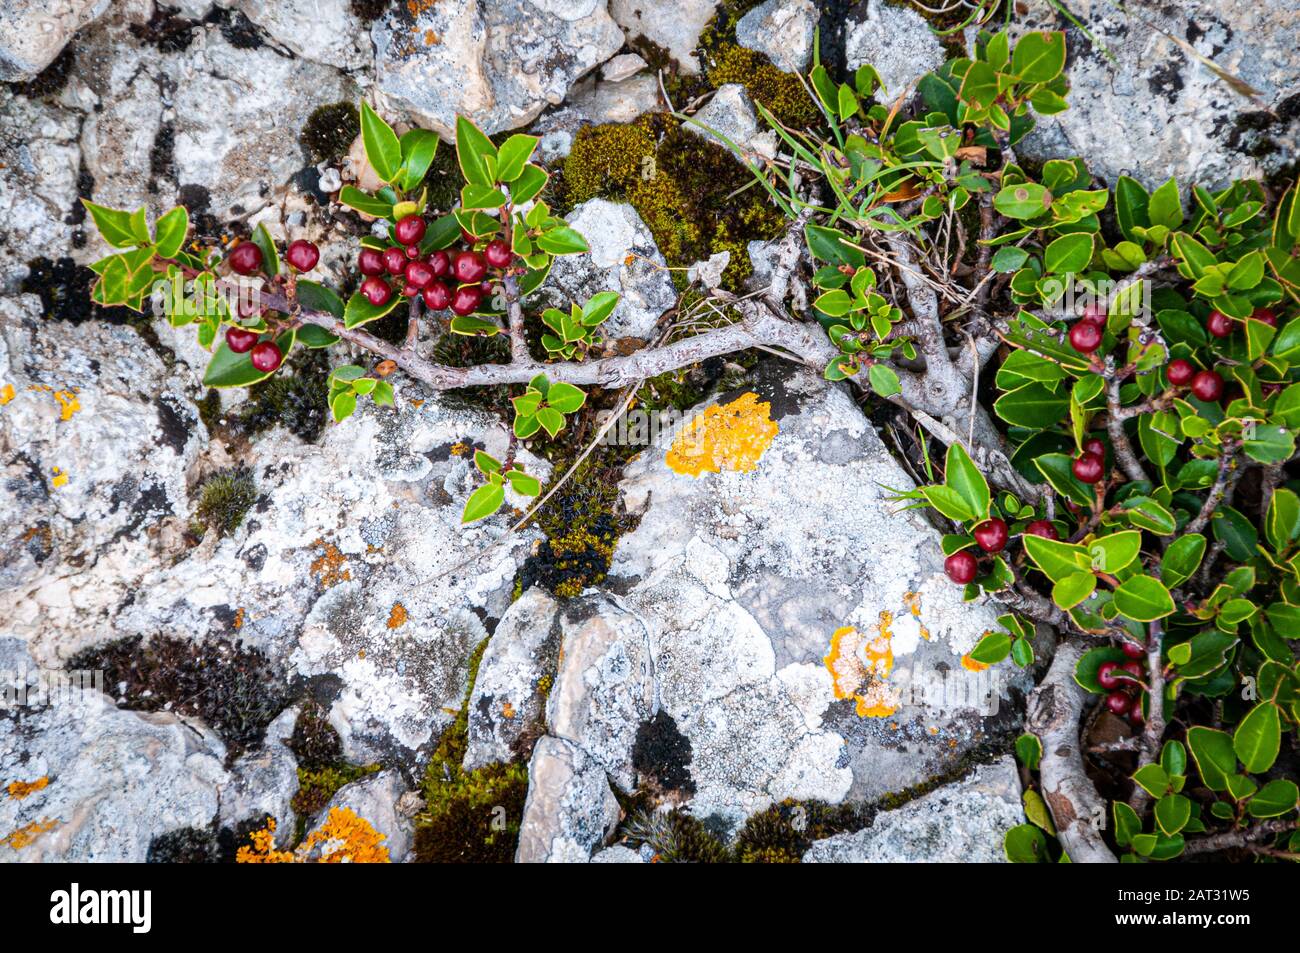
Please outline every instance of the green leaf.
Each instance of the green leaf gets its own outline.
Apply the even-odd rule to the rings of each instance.
[[[887,399],[901,392],[901,384],[898,374],[888,365],[876,363],[869,368],[868,379],[873,391],[879,396]]]
[[[538,137],[521,134],[514,134],[503,143],[499,150],[497,168],[497,180],[504,183],[511,183],[522,174],[539,141]]]
[[[341,339],[320,326],[311,324],[305,324],[297,329],[297,342],[310,349],[319,349],[329,347],[337,343]]]
[[[1114,606],[1125,616],[1138,622],[1149,622],[1172,614],[1175,610],[1174,602],[1167,588],[1159,581],[1151,577],[1138,575],[1130,578],[1120,585],[1114,592]]]
[[[997,415],[1009,424],[1034,429],[1045,429],[1059,422],[1069,409],[1069,398],[1067,394],[1054,392],[1042,384],[1034,382],[1006,393],[995,402],[994,409]]]
[[[1150,497],[1136,497],[1126,501],[1125,515],[1134,527],[1162,535],[1171,535],[1176,527],[1175,519],[1168,509]]]
[[[353,329],[383,317],[392,311],[400,303],[406,299],[394,292],[390,297],[388,302],[381,306],[375,306],[363,295],[358,291],[347,301],[344,314],[344,324],[347,329]]]
[[[1236,772],[1237,762],[1232,739],[1226,732],[1201,726],[1191,726],[1187,733],[1187,743],[1204,784],[1212,791],[1224,791],[1227,787],[1227,777]]]
[[[1285,428],[1272,424],[1254,426],[1252,435],[1243,440],[1243,448],[1247,455],[1258,462],[1266,464],[1274,464],[1286,462],[1295,453],[1295,438],[1292,432]]]
[[[589,247],[583,236],[571,227],[565,226],[560,226],[542,233],[537,240],[538,247],[551,254],[562,255],[580,253],[588,251]]]
[[[258,371],[253,367],[249,353],[237,354],[231,351],[223,338],[205,372],[203,382],[205,386],[221,388],[247,386],[269,377],[271,373]],[[281,334],[276,340],[284,357],[287,358],[295,341],[295,334],[292,330]]]
[[[1006,658],[1011,649],[1011,636],[1004,632],[990,632],[982,636],[981,640],[969,654],[971,660],[987,665],[997,664]]]
[[[1010,863],[1035,863],[1046,862],[1047,842],[1041,830],[1033,824],[1022,824],[1008,830],[1004,837],[1004,854]]]
[[[546,400],[548,405],[563,414],[572,414],[585,404],[586,395],[580,388],[565,382],[556,382],[551,385]]]
[[[1277,817],[1295,810],[1300,799],[1300,791],[1295,782],[1285,779],[1275,779],[1264,786],[1247,804],[1250,816],[1260,818]]]
[[[505,475],[515,492],[528,497],[535,497],[540,493],[541,485],[537,479],[519,470],[512,469]]]
[[[372,399],[376,405],[385,406],[393,406],[395,402],[393,385],[389,382],[385,380],[378,380],[372,393]]]
[[[501,190],[493,186],[468,183],[461,190],[461,205],[464,210],[497,209],[504,205],[506,201],[506,196]]]
[[[1129,846],[1135,836],[1141,833],[1142,827],[1141,821],[1135,811],[1127,804],[1121,801],[1116,801],[1111,804],[1114,821],[1114,830],[1116,841],[1120,846]]]
[[[582,306],[582,323],[588,328],[597,326],[602,323],[610,316],[620,300],[619,292],[605,291],[594,295]]]
[[[1028,252],[1021,248],[1014,246],[1007,246],[998,249],[991,258],[991,266],[994,271],[1000,274],[1005,274],[1015,272],[1023,266],[1029,257]]]
[[[142,242],[135,232],[132,222],[132,214],[126,211],[113,209],[82,199],[83,206],[88,210],[97,229],[108,244],[115,248],[131,248],[148,242]]]
[[[1062,31],[1028,33],[1019,39],[1012,54],[1011,69],[1022,81],[1029,83],[1046,83],[1056,78],[1064,68],[1066,57],[1065,35]]]
[[[358,398],[355,392],[348,390],[336,393],[330,400],[330,409],[333,420],[337,423],[341,422],[353,414],[356,408]]]
[[[1052,836],[1056,834],[1050,813],[1044,800],[1040,794],[1032,788],[1024,791],[1022,798],[1022,802],[1025,814],[1031,822]]]
[[[1147,211],[1151,225],[1159,225],[1174,230],[1180,227],[1184,218],[1177,182],[1172,177],[1150,195]]]
[[[1091,488],[1077,479],[1073,474],[1071,457],[1062,453],[1047,453],[1038,455],[1034,460],[1034,465],[1058,493],[1075,503],[1084,506],[1091,505],[1095,499]]]
[[[181,249],[189,229],[188,211],[182,205],[173,208],[159,218],[155,224],[155,241],[157,254],[163,258],[174,258]]]
[[[1141,546],[1141,532],[1129,530],[1114,533],[1098,538],[1088,545],[1088,551],[1092,559],[1092,564],[1095,569],[1108,573],[1115,574],[1129,566],[1138,556]]]
[[[1167,586],[1176,588],[1192,576],[1196,571],[1200,564],[1206,549],[1206,539],[1202,534],[1194,533],[1181,536],[1170,545],[1163,555],[1161,565],[1161,577]]]
[[[1187,760],[1186,750],[1180,741],[1172,740],[1165,743],[1162,749],[1160,762],[1168,774],[1172,776],[1181,776],[1186,774]]]
[[[469,184],[492,187],[495,180],[494,169],[497,159],[497,151],[487,136],[473,123],[463,116],[458,116],[456,123],[456,144],[458,161],[465,179]]]
[[[564,414],[552,407],[544,406],[537,413],[536,417],[538,422],[547,432],[552,437],[556,436],[565,426]],[[569,385],[555,384],[552,389],[556,388]]]
[[[402,146],[394,130],[363,100],[361,104],[361,126],[363,142],[367,159],[381,180],[391,183],[396,179],[402,167]]]
[[[1056,239],[1047,246],[1044,256],[1044,262],[1048,272],[1053,274],[1072,273],[1079,273],[1086,270],[1092,258],[1094,249],[1094,242],[1092,234],[1080,232],[1066,235]]]
[[[962,495],[947,485],[921,486],[921,491],[929,503],[943,515],[957,522],[969,523],[976,520],[976,514],[969,509],[969,505]]]
[[[1015,752],[1018,759],[1024,767],[1031,771],[1038,770],[1042,754],[1042,743],[1036,735],[1027,732],[1019,735],[1015,743]]]
[[[435,156],[440,140],[436,133],[425,129],[415,128],[403,134],[399,140],[402,158],[400,171],[398,177],[402,188],[408,192],[415,189],[423,180]]]
[[[1115,185],[1116,204],[1116,213],[1119,226],[1124,237],[1130,241],[1140,243],[1141,239],[1134,229],[1150,227],[1150,220],[1148,216],[1149,196],[1144,187],[1135,180],[1127,176],[1119,176]]]
[[[1053,585],[1052,596],[1054,603],[1065,611],[1073,608],[1087,599],[1096,590],[1097,578],[1092,572],[1078,572],[1065,577]]]
[[[1045,213],[1051,206],[1053,197],[1049,191],[1041,185],[1026,182],[1003,187],[994,198],[994,208],[1005,217],[1021,220],[1035,218]]]
[[[331,289],[319,283],[300,278],[296,282],[298,301],[303,308],[310,310],[328,313],[339,319],[343,319],[345,314],[345,305],[341,298]],[[300,331],[299,338],[301,342],[302,333],[308,326],[304,326]]]
[[[517,415],[513,424],[513,431],[516,437],[520,439],[527,439],[537,433],[541,426],[535,414],[531,415]]]
[[[846,290],[836,289],[825,292],[814,301],[814,308],[829,317],[841,317],[847,314],[852,308],[852,300]]]
[[[264,273],[271,277],[278,275],[281,269],[279,255],[274,241],[264,223],[259,223],[252,233],[252,241],[258,246],[262,253],[262,269]]]
[[[491,515],[498,511],[504,502],[504,485],[499,483],[488,483],[474,491],[468,499],[462,515],[462,524],[473,522]]]
[[[532,200],[540,193],[547,183],[549,176],[542,168],[532,164],[528,164],[513,182],[510,189],[512,201],[515,205],[521,205]]]
[[[1180,794],[1170,794],[1162,797],[1156,802],[1154,810],[1156,821],[1161,831],[1166,835],[1171,837],[1184,829],[1191,817],[1192,802],[1186,797]]]
[[[339,199],[341,203],[357,211],[375,218],[388,218],[393,211],[393,203],[371,195],[351,185],[345,185],[340,192]]]
[[[1256,774],[1267,771],[1274,764],[1280,749],[1281,727],[1278,707],[1270,701],[1264,701],[1251,710],[1240,722],[1233,736],[1233,749],[1249,773]]]
[[[1094,694],[1105,694],[1108,690],[1102,687],[1098,681],[1097,674],[1101,665],[1110,662],[1122,663],[1126,657],[1121,649],[1108,645],[1094,648],[1084,653],[1076,665],[1074,676],[1076,683],[1087,691]]]
[[[1079,545],[1026,534],[1022,541],[1027,554],[1037,567],[1054,582],[1058,582],[1067,577],[1081,571],[1089,571],[1091,564],[1091,560],[1086,550]]]
[[[543,395],[530,387],[524,394],[511,398],[516,413],[520,416],[529,417],[534,416],[543,403]]]
[[[1166,772],[1160,765],[1152,763],[1141,767],[1133,776],[1133,780],[1151,795],[1158,798],[1163,796],[1170,786],[1170,780]]]

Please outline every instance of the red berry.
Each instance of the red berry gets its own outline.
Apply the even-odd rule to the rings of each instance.
[[[424,237],[426,230],[426,225],[422,217],[417,214],[413,214],[402,218],[394,225],[394,236],[399,243],[406,246],[418,244]]]
[[[360,290],[364,297],[374,306],[380,307],[386,304],[390,299],[392,290],[388,283],[382,277],[372,276],[365,279],[360,286]]]
[[[428,261],[436,277],[442,277],[448,274],[451,268],[450,257],[446,251],[438,250],[430,254]]]
[[[1083,442],[1083,451],[1092,453],[1104,459],[1105,455],[1105,446],[1102,439],[1093,437]]]
[[[454,314],[462,316],[468,315],[477,309],[482,299],[482,293],[477,286],[462,286],[455,291],[451,298],[450,307]]]
[[[420,258],[421,254],[420,246],[416,244],[405,246],[404,253],[408,260],[414,260]]]
[[[389,247],[383,251],[383,259],[385,270],[392,275],[400,275],[404,273],[407,261],[404,249],[396,247]]]
[[[290,266],[299,272],[309,272],[314,269],[319,261],[320,255],[318,247],[310,241],[299,239],[290,243],[286,251],[285,257]]]
[[[254,368],[264,373],[273,372],[280,366],[283,358],[282,353],[278,345],[271,341],[263,341],[252,348],[250,356]]]
[[[255,274],[261,269],[263,261],[263,255],[260,247],[251,241],[244,241],[237,245],[229,254],[227,260],[232,270],[238,274],[248,276]]]
[[[1276,314],[1272,309],[1265,307],[1255,308],[1251,316],[1253,320],[1259,321],[1271,327],[1277,327],[1278,321]]]
[[[1093,322],[1081,320],[1072,326],[1069,333],[1069,340],[1072,347],[1081,354],[1091,354],[1099,348],[1102,342],[1102,331],[1099,325]]]
[[[496,238],[485,247],[483,254],[488,265],[494,268],[505,268],[510,264],[513,257],[512,251],[505,241]]]
[[[1075,477],[1085,484],[1096,484],[1101,480],[1104,474],[1104,459],[1097,454],[1090,452],[1085,452],[1072,461],[1072,471]]]
[[[434,278],[433,268],[426,262],[418,259],[408,263],[405,270],[405,277],[408,285],[413,285],[417,290],[426,287]]]
[[[1119,664],[1113,661],[1109,661],[1101,664],[1098,669],[1097,676],[1098,683],[1104,688],[1109,690],[1118,688],[1121,683],[1120,679],[1116,677],[1116,672],[1119,668]]]
[[[1116,691],[1109,693],[1106,699],[1106,705],[1109,711],[1118,716],[1123,716],[1130,710],[1131,700],[1127,695],[1120,691]]]
[[[1024,529],[1025,534],[1037,536],[1048,539],[1055,540],[1059,540],[1059,534],[1052,522],[1044,519],[1031,522]]]
[[[1181,387],[1189,383],[1196,373],[1194,366],[1187,360],[1180,358],[1171,362],[1166,369],[1167,378],[1171,385]]]
[[[975,556],[968,551],[962,550],[947,557],[944,564],[945,571],[949,578],[955,583],[963,585],[973,581],[977,573],[977,564]]]
[[[363,247],[360,251],[358,257],[358,266],[361,272],[368,276],[377,276],[385,272],[385,262],[383,254],[377,249]]]
[[[1128,658],[1138,660],[1145,659],[1147,650],[1146,647],[1136,642],[1126,640],[1122,642],[1121,647],[1124,653]]]
[[[1009,535],[1007,524],[1001,518],[991,518],[976,526],[973,531],[975,540],[985,552],[993,553],[998,552],[1005,548]]]
[[[247,329],[235,327],[228,327],[226,331],[226,342],[231,351],[242,354],[252,349],[258,338],[258,333]]]
[[[1145,718],[1142,707],[1142,698],[1145,697],[1145,692],[1137,698],[1135,698],[1131,707],[1128,712],[1128,719],[1133,726],[1141,726],[1145,722]]]
[[[1103,303],[1093,302],[1084,307],[1080,320],[1094,323],[1100,325],[1104,325],[1107,317],[1106,307]]]
[[[451,292],[446,284],[438,280],[433,280],[423,289],[423,299],[426,306],[432,310],[445,310],[449,305],[452,298]]]
[[[1119,668],[1130,677],[1134,683],[1142,681],[1144,673],[1142,666],[1135,660],[1130,660],[1123,663]]]
[[[484,278],[487,268],[483,255],[473,251],[465,251],[457,254],[453,260],[452,264],[454,276],[458,281],[466,284],[479,282]]]
[[[407,281],[402,287],[400,292],[404,297],[413,298],[421,294],[421,289],[415,285]]]
[[[1215,402],[1223,395],[1224,383],[1222,379],[1216,372],[1208,370],[1201,370],[1193,378],[1191,384],[1191,390],[1194,396],[1204,402]]]
[[[1219,338],[1226,338],[1231,335],[1233,328],[1233,320],[1217,310],[1212,310],[1207,318],[1206,327],[1210,334]]]

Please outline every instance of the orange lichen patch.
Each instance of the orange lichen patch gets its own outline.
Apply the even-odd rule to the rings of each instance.
[[[340,583],[351,579],[350,571],[347,567],[346,559],[334,544],[326,542],[322,539],[318,539],[312,544],[321,550],[321,555],[313,561],[310,567],[311,572],[325,588],[330,588]]]
[[[424,36],[424,42],[426,46],[430,46],[435,45],[440,42],[438,35],[431,29],[426,29]]]
[[[725,405],[712,405],[692,420],[674,440],[665,458],[668,468],[679,474],[697,476],[705,472],[720,472],[725,469],[740,472],[754,471],[761,457],[778,433],[778,425],[770,419],[770,402],[759,402],[756,394],[750,392]]]
[[[63,390],[53,392],[54,399],[60,404],[61,410],[61,419],[64,421],[70,420],[75,413],[81,410],[81,406],[77,397],[75,391]]]
[[[452,456],[464,456],[470,449],[469,445],[464,442],[458,442],[451,445],[449,451]]]
[[[508,700],[503,702],[502,709],[502,716],[508,719],[512,719],[515,717],[516,713],[513,705]]]
[[[242,607],[238,607],[236,611],[234,619],[231,626],[237,631],[241,629],[245,620],[245,609]]]
[[[33,793],[41,790],[48,786],[49,780],[47,776],[42,776],[34,781],[28,782],[17,780],[9,783],[6,788],[9,797],[21,800]]]
[[[919,592],[909,592],[904,595],[903,600],[905,606],[910,611],[911,615],[919,620],[921,616],[921,597]],[[927,641],[931,641],[931,633],[925,625],[921,624],[919,627],[919,633],[921,637]]]
[[[398,602],[393,605],[390,611],[390,615],[386,624],[388,629],[392,630],[400,627],[408,621],[408,613],[402,603]]]
[[[831,675],[835,699],[856,699],[856,713],[861,717],[886,717],[896,712],[897,700],[887,681],[893,666],[891,623],[894,619],[889,611],[881,611],[879,624],[874,633],[861,633],[853,626],[840,627],[833,634],[829,653],[823,661]]]
[[[7,384],[0,388],[0,407],[12,401],[16,393],[13,384]]]
[[[236,855],[236,863],[390,863],[389,850],[380,843],[387,838],[376,831],[372,825],[349,808],[332,808],[326,821],[319,829],[308,835],[294,852],[274,849],[275,820],[269,818],[266,826],[250,835],[250,845],[239,848]]]
[[[988,664],[980,662],[971,658],[969,654],[966,654],[961,657],[961,663],[962,667],[971,672],[981,672],[989,668]]]
[[[4,844],[15,850],[21,850],[33,843],[38,836],[53,829],[60,823],[54,819],[47,819],[43,821],[31,823],[15,830],[0,840],[0,844]]]
[[[67,484],[69,477],[61,468],[56,466],[51,469],[51,483],[54,488],[59,488]]]

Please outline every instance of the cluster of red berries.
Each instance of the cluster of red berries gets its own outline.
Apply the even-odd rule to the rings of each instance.
[[[1071,346],[1081,354],[1092,354],[1101,346],[1105,332],[1106,311],[1096,304],[1091,304],[1086,306],[1078,321],[1071,327],[1068,336]]]
[[[1122,650],[1129,660],[1122,663],[1112,661],[1103,663],[1097,671],[1098,684],[1109,692],[1105,700],[1106,709],[1117,716],[1126,717],[1133,725],[1140,725],[1144,720],[1142,702],[1145,692],[1143,685],[1145,673],[1143,663],[1146,657],[1146,647],[1126,639],[1122,644]]]
[[[231,351],[240,354],[250,352],[250,360],[255,369],[264,373],[275,372],[283,362],[283,354],[274,340],[259,341],[260,334],[255,330],[238,326],[229,326],[226,331],[226,342]],[[251,277],[261,272],[264,259],[262,249],[253,241],[243,241],[236,245],[227,256],[227,262],[232,271],[241,276]],[[303,273],[312,271],[321,259],[318,247],[310,241],[299,239],[290,243],[285,252],[285,260],[295,272]],[[252,313],[241,299],[238,317],[249,318]]]
[[[982,552],[993,554],[1000,552],[1006,547],[1010,537],[1009,525],[1002,518],[994,517],[979,523],[971,532]],[[978,559],[974,553],[967,549],[952,554],[944,561],[945,572],[953,582],[963,585],[973,582],[978,572]],[[1055,540],[1059,535],[1053,524],[1047,520],[1035,520],[1025,526],[1024,533]]]
[[[418,215],[412,214],[399,220],[394,227],[394,236],[400,244],[381,250],[362,247],[358,257],[358,267],[365,277],[360,286],[360,292],[373,306],[382,307],[390,301],[394,291],[391,281],[400,280],[399,293],[410,298],[420,295],[428,308],[439,311],[449,309],[458,316],[469,315],[476,310],[492,286],[487,279],[488,268],[503,270],[508,268],[514,256],[507,242],[496,238],[479,251],[473,249],[473,237],[462,231],[462,237],[470,247],[454,251],[436,250],[426,256],[421,254],[420,244],[426,233],[426,222]]]

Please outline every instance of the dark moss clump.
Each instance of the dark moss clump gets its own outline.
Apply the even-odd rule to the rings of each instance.
[[[352,11],[357,18],[367,23],[371,22],[381,17],[388,7],[390,0],[351,0],[350,4]]]
[[[414,850],[418,861],[441,863],[511,863],[516,850],[528,784],[527,765],[521,762],[489,765],[468,773],[461,768],[467,747],[469,699],[486,644],[485,639],[471,655],[469,682],[463,704],[454,722],[445,730],[427,768],[424,784],[425,810],[417,817]]]
[[[438,363],[453,367],[466,367],[492,363],[510,363],[509,341],[505,335],[495,335],[491,337],[472,337],[448,332],[438,336],[433,349],[434,358]],[[444,396],[467,406],[485,409],[507,420],[513,419],[513,406],[510,401],[512,394],[509,386],[459,388],[446,391]]]
[[[30,80],[15,87],[23,96],[34,99],[57,96],[63,89],[75,66],[75,45],[69,45],[44,69]]]
[[[321,706],[313,700],[309,700],[304,706],[296,719],[291,736],[286,743],[301,767],[319,768],[336,763],[342,759],[342,744],[337,730],[329,723]]]
[[[336,161],[347,153],[360,131],[360,119],[357,106],[350,102],[344,101],[318,107],[310,114],[301,131],[299,140],[309,160],[314,164],[329,161]]]
[[[78,324],[89,319],[103,320],[109,323],[136,325],[142,323],[141,316],[127,308],[118,306],[105,308],[93,303],[89,295],[96,276],[89,268],[76,264],[72,258],[64,257],[54,260],[42,257],[29,262],[29,274],[21,282],[21,292],[36,294],[40,298],[46,319]]]
[[[246,434],[259,434],[279,424],[305,441],[313,442],[320,437],[329,421],[328,396],[329,361],[325,349],[297,349],[291,356],[286,368],[250,388],[248,401],[238,417],[238,425]]]
[[[146,863],[154,864],[159,863],[204,864],[221,862],[221,856],[217,835],[211,830],[191,827],[173,830],[152,838],[146,853]]]
[[[287,745],[297,758],[299,787],[290,802],[297,817],[299,840],[305,832],[308,820],[324,809],[340,788],[381,769],[379,764],[355,765],[343,760],[341,738],[325,716],[325,712],[317,702],[309,700],[300,712]]]
[[[678,792],[688,797],[694,794],[696,787],[689,770],[693,755],[691,743],[680,731],[671,715],[661,710],[651,719],[641,723],[638,727],[632,751],[632,764],[635,769],[664,792]]]
[[[226,744],[229,759],[262,743],[267,725],[290,703],[289,680],[260,650],[244,646],[241,642],[211,639],[198,643],[159,635],[146,643],[138,635],[81,652],[67,661],[68,670],[103,670],[105,683],[122,708],[141,711],[168,711],[199,718],[216,731]]]
[[[786,800],[750,817],[736,839],[734,850],[736,860],[746,863],[798,863],[814,841],[845,832],[860,830],[870,819],[864,808],[849,804],[833,806],[820,802],[801,802]]]
[[[257,492],[251,471],[244,467],[237,467],[218,472],[204,481],[199,490],[199,501],[195,511],[196,529],[214,528],[220,536],[229,535],[241,525],[245,516],[256,500]]]
[[[160,5],[146,23],[132,23],[129,28],[132,35],[141,42],[151,44],[164,53],[182,53],[188,49],[192,41],[194,33],[199,27],[198,22],[180,16],[171,8]]]
[[[227,42],[237,49],[257,49],[264,45],[262,33],[243,12],[215,10],[206,18],[210,21],[214,20],[219,23],[221,33]]]
[[[731,855],[724,843],[699,820],[679,809],[666,812],[641,811],[632,816],[623,829],[623,841],[632,848],[648,845],[654,854],[657,863],[725,863],[731,861]]]

